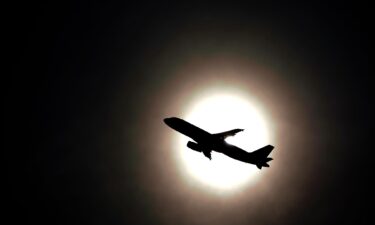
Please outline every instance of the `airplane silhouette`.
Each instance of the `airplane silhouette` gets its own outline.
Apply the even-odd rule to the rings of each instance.
[[[168,126],[177,131],[193,139],[196,142],[188,141],[187,147],[198,152],[203,152],[204,155],[211,160],[211,151],[213,150],[217,152],[222,153],[234,159],[247,163],[255,164],[260,170],[263,167],[268,167],[270,166],[266,163],[272,160],[272,158],[268,158],[268,156],[274,148],[274,146],[270,145],[265,146],[257,150],[252,152],[248,152],[236,146],[230,144],[224,141],[227,137],[236,135],[239,132],[243,131],[243,129],[235,129],[224,132],[212,134],[181,119],[174,117],[169,118],[165,118],[164,121]]]

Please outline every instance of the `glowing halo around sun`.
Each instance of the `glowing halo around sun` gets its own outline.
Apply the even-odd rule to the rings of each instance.
[[[187,121],[200,127],[211,133],[216,133],[238,128],[246,129],[233,137],[228,137],[226,141],[239,147],[249,152],[253,151],[270,143],[266,122],[261,113],[246,99],[238,96],[227,94],[214,95],[204,98],[194,104],[191,109],[183,118]],[[180,157],[187,173],[194,177],[199,183],[210,187],[219,191],[232,190],[251,184],[255,183],[261,171],[251,164],[247,164],[230,158],[222,154],[213,151],[211,161],[201,153],[190,149],[185,145],[190,139],[184,135],[179,135]]]

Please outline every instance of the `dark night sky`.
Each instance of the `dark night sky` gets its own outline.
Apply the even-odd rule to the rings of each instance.
[[[6,159],[9,168],[12,200],[9,207],[15,214],[14,220],[51,224],[217,224],[221,222],[225,224],[370,224],[370,202],[371,160],[370,133],[373,123],[373,101],[371,92],[369,48],[370,10],[365,6],[346,4],[289,6],[272,4],[260,7],[254,4],[217,4],[108,3],[103,4],[70,2],[16,5],[10,7],[7,25],[12,50],[9,54],[11,73],[5,83],[5,117],[5,147],[10,154]],[[184,185],[160,142],[159,133],[167,130],[161,119],[174,113],[170,102],[182,101],[179,97],[188,93],[189,88],[207,80],[221,82],[229,77],[203,77],[183,72],[185,67],[194,72],[194,65],[215,64],[217,58],[233,60],[229,66],[252,64],[261,70],[271,70],[273,75],[258,77],[241,77],[237,79],[251,83],[256,80],[261,87],[258,93],[272,111],[271,115],[281,124],[285,123],[275,135],[280,142],[279,163],[267,170],[279,170],[271,175],[273,185],[254,202],[251,195],[243,194],[241,200],[220,199],[216,196],[194,191],[194,187]]]

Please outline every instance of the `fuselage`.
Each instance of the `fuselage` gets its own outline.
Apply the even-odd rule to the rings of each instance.
[[[208,149],[223,153],[233,158],[237,158],[236,156],[241,151],[244,153],[240,155],[246,154],[247,152],[232,145],[228,144],[225,140],[221,139],[210,133],[184,120],[174,117],[164,119],[164,121],[168,126],[177,131],[191,138],[200,145]],[[231,149],[231,152],[228,152],[228,148]],[[233,154],[234,151],[237,154]]]
[[[203,140],[201,139],[206,139],[210,137],[211,135],[210,133],[202,129],[191,124],[186,121],[179,118],[173,117],[169,118],[164,119],[164,121],[168,126],[177,131],[189,137],[198,142]]]

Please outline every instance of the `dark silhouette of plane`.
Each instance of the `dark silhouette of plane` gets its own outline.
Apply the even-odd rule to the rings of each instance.
[[[220,133],[212,134],[185,121],[181,119],[174,117],[164,119],[164,121],[168,126],[181,133],[193,139],[196,142],[189,141],[186,146],[191,149],[199,152],[203,152],[204,155],[211,160],[211,151],[213,150],[217,152],[222,153],[234,159],[247,163],[255,164],[260,170],[263,167],[268,167],[270,166],[266,163],[272,160],[272,158],[268,158],[268,156],[274,148],[274,146],[270,145],[265,146],[257,150],[252,152],[248,152],[236,146],[229,144],[223,140],[226,138],[235,135],[239,132],[243,131],[243,129],[235,129]]]

